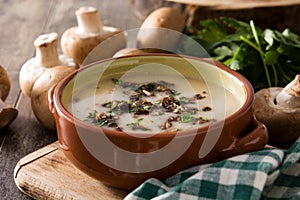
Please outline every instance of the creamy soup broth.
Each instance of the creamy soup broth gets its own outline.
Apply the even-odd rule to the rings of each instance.
[[[123,82],[136,83],[141,85],[149,83],[158,83],[163,81],[169,85],[168,87],[175,91],[175,99],[182,99],[189,98],[193,99],[194,103],[186,104],[184,106],[187,110],[190,108],[196,110],[192,114],[183,112],[182,113],[168,112],[162,110],[155,112],[149,112],[149,114],[141,114],[137,115],[129,112],[121,113],[112,112],[110,107],[102,106],[115,100],[127,102],[130,101],[129,95],[134,91],[127,88],[123,88],[112,81],[112,77],[102,78],[96,86],[88,85],[79,91],[74,91],[73,96],[67,105],[69,110],[73,115],[81,120],[86,121],[92,113],[107,113],[111,112],[114,116],[119,128],[125,132],[149,132],[156,133],[168,130],[179,130],[207,125],[223,119],[237,110],[243,104],[231,92],[227,90],[212,84],[208,87],[204,82],[191,79],[188,80],[183,77],[168,77],[164,76],[146,77],[129,76],[118,79]],[[157,92],[153,95],[142,97],[153,104],[158,102],[163,98],[170,95],[163,92]],[[171,121],[171,126],[165,123],[173,116],[180,116],[180,121]],[[200,123],[196,121],[200,116],[203,122]],[[201,99],[196,99],[195,95],[201,95]],[[142,127],[134,128],[133,125]],[[117,127],[107,127],[114,129]]]

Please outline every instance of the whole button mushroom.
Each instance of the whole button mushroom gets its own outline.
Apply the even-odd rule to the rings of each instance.
[[[11,84],[9,77],[5,69],[1,66],[0,67],[0,129],[5,127],[9,125],[10,123],[14,121],[18,114],[18,110],[15,108],[11,106],[4,103],[5,100],[8,95],[10,90]]]
[[[37,119],[47,128],[52,130],[56,129],[54,116],[50,111],[48,107],[46,99],[47,99],[48,91],[58,83],[62,79],[67,75],[77,69],[78,65],[73,61],[73,59],[63,54],[58,55],[57,47],[57,43],[58,37],[57,33],[51,33],[45,34],[39,36],[34,42],[36,49],[36,55],[24,63],[20,71],[19,78],[19,82],[22,92],[27,96],[31,98],[31,105],[34,113]]]
[[[287,148],[291,145],[299,138],[300,134],[300,75],[297,75],[294,80],[285,87],[286,88],[276,87],[266,88],[259,91],[255,94],[255,99],[253,107],[254,113],[258,121],[260,121],[266,125],[269,133],[269,144],[283,148]]]
[[[107,26],[103,26],[99,18],[97,9],[93,7],[81,7],[75,12],[78,26],[67,29],[63,34],[61,38],[61,48],[64,54],[69,56],[73,58],[78,64],[82,64],[88,56],[94,56],[93,58],[89,58],[90,60],[84,63],[93,62],[99,60],[107,58],[112,57],[117,51],[126,47],[126,37],[124,33],[118,28]],[[96,48],[101,42],[102,47]],[[92,52],[93,50],[93,55],[88,55]]]
[[[137,47],[140,49],[146,49],[148,48],[155,52],[155,49],[160,53],[162,50],[172,52],[174,51],[180,38],[180,37],[185,25],[185,17],[178,9],[170,7],[163,7],[158,9],[157,9],[151,13],[145,20],[141,26],[139,31],[137,35]]]

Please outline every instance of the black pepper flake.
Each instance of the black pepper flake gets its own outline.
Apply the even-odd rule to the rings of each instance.
[[[205,98],[207,97],[203,95],[198,93],[199,94],[195,94],[195,98],[198,100],[200,100]]]
[[[202,108],[202,111],[207,112],[207,111],[211,111],[213,109],[211,108],[212,107],[206,106]]]

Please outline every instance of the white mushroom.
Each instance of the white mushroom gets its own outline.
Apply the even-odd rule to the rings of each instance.
[[[17,116],[18,114],[18,110],[12,106],[9,105],[5,103],[4,102],[9,93],[11,85],[11,83],[8,75],[5,69],[1,66],[0,67],[0,129],[5,127],[9,125]]]
[[[147,48],[162,50],[172,52],[174,51],[181,36],[181,32],[183,31],[185,23],[185,17],[178,9],[170,7],[163,7],[155,10],[147,17],[141,26],[137,36],[137,47],[143,49],[149,49]]]
[[[78,64],[82,64],[87,57],[94,56],[93,58],[89,58],[89,61],[84,63],[93,62],[102,59],[111,57],[119,50],[126,47],[126,37],[124,33],[120,29],[112,27],[107,26],[103,26],[99,18],[97,9],[93,7],[81,7],[75,12],[77,20],[78,26],[67,29],[63,34],[61,38],[61,48],[63,53],[73,58]],[[103,42],[109,39],[109,41],[106,45],[104,42],[103,46],[94,51],[93,55],[89,55],[97,46]]]
[[[275,146],[286,148],[292,144],[299,138],[300,134],[300,83],[300,75],[297,75],[295,79],[289,84],[285,88],[275,87],[263,89],[259,91],[255,94],[255,98],[253,108],[256,118],[267,126],[269,134],[269,143]]]
[[[55,124],[55,120],[52,114],[49,110],[46,100],[48,91],[51,87],[55,86],[58,82],[68,74],[77,69],[78,65],[73,61],[73,59],[63,54],[59,55],[57,49],[57,43],[58,37],[57,33],[50,33],[48,34],[44,34],[39,36],[34,42],[36,49],[36,55],[32,58],[27,61],[22,67],[20,71],[19,78],[19,82],[22,92],[27,96],[31,98],[31,105],[34,113],[37,119],[47,128],[52,130],[56,130]]]

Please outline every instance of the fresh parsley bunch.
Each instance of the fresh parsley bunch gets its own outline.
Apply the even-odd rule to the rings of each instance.
[[[296,74],[300,74],[300,40],[299,36],[288,29],[281,32],[267,28],[268,29],[263,30],[255,26],[252,20],[249,24],[232,18],[226,18],[224,17],[219,19],[211,19],[200,21],[201,29],[197,29],[190,37],[197,41],[209,54],[214,59],[223,63],[232,69],[244,75],[251,83],[256,91],[263,88],[270,87],[284,87],[291,81],[292,81]],[[180,44],[181,48],[179,53],[195,56],[203,57],[203,52],[199,53],[193,48],[191,47],[191,43]]]

